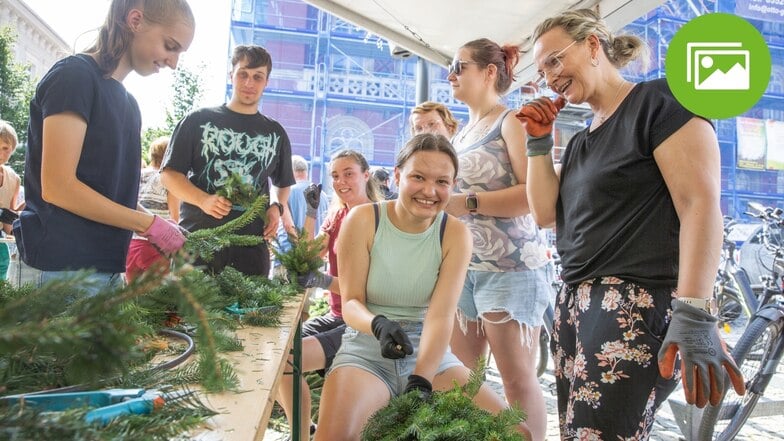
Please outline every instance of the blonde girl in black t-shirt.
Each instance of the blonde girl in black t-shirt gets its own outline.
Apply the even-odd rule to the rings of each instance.
[[[718,401],[725,389],[725,369],[739,394],[744,391],[741,375],[724,346],[708,306],[722,244],[722,216],[719,208],[720,174],[718,142],[710,122],[685,110],[675,99],[663,79],[633,84],[623,78],[618,70],[645,52],[642,40],[632,36],[614,36],[593,10],[568,11],[541,23],[533,33],[535,63],[546,86],[559,96],[554,102],[544,97],[524,105],[518,114],[528,134],[527,195],[532,214],[540,226],[556,225],[558,251],[562,258],[564,288],[557,297],[553,346],[561,439],[648,439],[657,408],[676,386],[675,369],[676,354],[680,355],[686,401],[701,407]],[[594,116],[589,127],[572,137],[557,166],[551,158],[553,120],[565,102],[590,104]]]

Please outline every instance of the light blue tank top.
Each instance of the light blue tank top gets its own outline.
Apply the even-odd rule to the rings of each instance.
[[[401,320],[422,321],[425,314],[437,280],[442,258],[441,238],[440,234],[444,211],[440,212],[431,226],[422,233],[407,233],[396,228],[389,219],[387,213],[389,202],[383,202],[378,205],[379,221],[371,251],[367,287],[366,306],[373,314],[382,314],[392,320]]]

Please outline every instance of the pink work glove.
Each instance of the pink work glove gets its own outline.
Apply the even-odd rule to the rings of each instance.
[[[183,247],[186,239],[178,226],[172,222],[165,220],[155,214],[153,222],[149,228],[140,235],[144,236],[163,253],[168,256],[176,252]]]

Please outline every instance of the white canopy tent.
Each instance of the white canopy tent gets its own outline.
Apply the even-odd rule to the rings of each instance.
[[[502,44],[517,44],[521,50],[521,58],[516,69],[517,86],[534,78],[536,69],[533,64],[530,37],[534,28],[541,20],[565,10],[583,8],[595,8],[613,29],[617,30],[662,4],[664,0],[432,0],[305,0],[306,2],[367,30],[388,41],[392,52],[407,51],[442,66],[447,66],[458,48],[466,42],[478,38],[486,37]]]

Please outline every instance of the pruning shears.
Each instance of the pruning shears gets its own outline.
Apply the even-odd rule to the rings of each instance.
[[[43,412],[55,412],[84,407],[93,408],[85,414],[85,420],[89,423],[94,423],[104,426],[120,416],[135,414],[139,415],[148,414],[163,407],[165,403],[183,398],[194,393],[193,391],[162,392],[157,390],[147,390],[139,388],[113,389],[94,391],[59,393],[49,393],[23,394],[8,396],[0,398],[0,403],[5,403],[10,405],[29,406]]]

